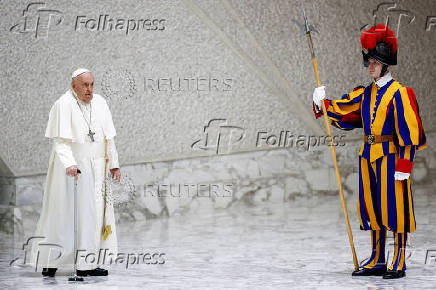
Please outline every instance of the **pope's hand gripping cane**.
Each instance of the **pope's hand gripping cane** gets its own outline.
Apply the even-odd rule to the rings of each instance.
[[[336,156],[335,148],[333,144],[333,140],[331,134],[331,130],[326,108],[323,100],[321,103],[325,126],[330,143],[329,145],[335,169],[336,177],[340,195],[346,226],[350,245],[352,253],[355,270],[359,270],[359,265],[354,245],[352,232],[349,221],[348,212],[343,191],[341,179]],[[316,79],[317,81],[317,86],[320,87],[321,85],[321,81],[319,75],[317,62],[314,51],[313,44],[311,36],[311,28],[308,22],[305,12],[303,2],[301,2],[302,6],[304,21],[304,27],[305,33],[307,37],[309,46],[311,52],[312,62]]]
[[[77,276],[77,225],[77,182],[78,176],[81,172],[78,168],[77,170],[77,176],[73,177],[74,179],[74,195],[73,199],[74,207],[74,236],[73,247],[74,253],[73,251],[74,267],[74,271],[73,276],[69,277],[68,281],[84,281],[83,277]]]
[[[107,149],[107,139],[105,139],[105,157],[104,184],[104,205],[103,224],[102,232],[103,236],[103,239],[106,240],[108,236],[112,233],[111,229],[111,225],[107,225],[106,222],[106,216],[107,198],[107,177],[108,171],[107,173],[108,165],[108,161],[109,161]]]

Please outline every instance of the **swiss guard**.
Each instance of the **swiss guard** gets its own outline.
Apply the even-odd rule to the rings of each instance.
[[[397,64],[397,40],[393,32],[383,24],[379,24],[362,33],[361,40],[364,67],[369,67],[369,76],[375,80],[365,87],[359,86],[339,100],[325,100],[325,86],[316,88],[313,95],[313,108],[317,119],[322,115],[322,102],[324,102],[331,124],[340,129],[349,130],[356,128],[364,128],[364,141],[359,153],[359,193],[357,204],[360,228],[371,232],[372,251],[370,259],[357,270],[352,273],[353,276],[382,276],[386,279],[404,278],[406,269],[405,254],[408,233],[414,233],[416,226],[410,176],[416,151],[426,148],[426,139],[419,114],[419,110],[415,94],[411,88],[400,83],[391,76],[390,67]],[[395,247],[392,263],[387,267],[385,259],[386,230],[394,233]]]

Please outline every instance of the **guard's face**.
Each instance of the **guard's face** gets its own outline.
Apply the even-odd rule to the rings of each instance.
[[[381,69],[382,71],[383,64],[382,64],[371,58],[369,58],[369,67],[368,65],[370,77],[376,79],[380,77]]]
[[[94,78],[91,72],[87,72],[77,76],[74,81],[73,79],[72,86],[73,90],[75,91],[79,99],[86,103],[88,103],[92,100],[93,96],[93,92]]]

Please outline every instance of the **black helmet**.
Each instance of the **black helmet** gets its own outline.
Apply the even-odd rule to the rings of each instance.
[[[385,65],[396,65],[397,63],[397,55],[396,53],[394,54],[388,44],[384,42],[379,42],[374,49],[370,50],[362,49],[363,59],[365,68],[369,66],[369,58],[372,58],[381,63]]]
[[[383,24],[379,24],[362,33],[361,38],[363,61],[366,68],[369,64],[369,58],[372,58],[381,63],[385,65],[397,65],[397,40],[395,36],[391,30]]]

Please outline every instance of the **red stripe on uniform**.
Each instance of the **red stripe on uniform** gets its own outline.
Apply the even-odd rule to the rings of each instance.
[[[416,99],[416,96],[412,88],[408,87],[406,88],[410,103],[412,108],[415,113],[415,117],[416,117],[419,129],[419,141],[423,140],[422,139],[422,125],[421,121],[419,117],[419,111]]]

